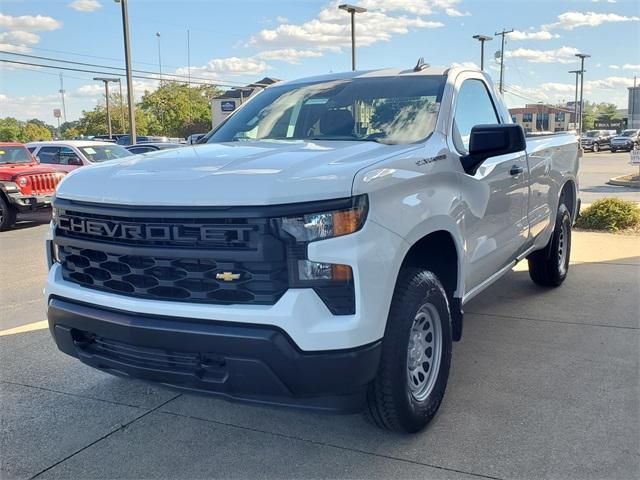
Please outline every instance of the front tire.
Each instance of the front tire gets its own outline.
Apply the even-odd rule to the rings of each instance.
[[[398,432],[417,432],[424,428],[434,417],[442,401],[448,380],[452,348],[451,317],[446,294],[437,276],[432,272],[416,268],[402,268],[397,281],[382,344],[382,354],[377,375],[367,391],[367,406],[365,414],[373,423],[382,428]]]
[[[593,148],[593,152],[595,153],[599,152],[600,148],[598,144],[596,143],[594,143]]]
[[[0,231],[4,231],[9,229],[15,224],[17,216],[17,211],[11,205],[10,206],[2,195],[0,195]]]
[[[558,209],[554,230],[551,238],[546,247],[541,250],[534,252],[528,256],[529,274],[534,283],[542,286],[557,287],[565,280],[568,272],[569,266],[571,243],[571,216],[566,206],[562,202]]]

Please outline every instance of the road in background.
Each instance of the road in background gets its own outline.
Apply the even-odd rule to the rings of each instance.
[[[414,435],[387,434],[367,424],[359,415],[337,416],[232,404],[209,397],[183,394],[155,385],[114,377],[90,368],[56,350],[46,326],[42,290],[46,272],[42,242],[47,216],[44,212],[31,223],[22,222],[16,230],[0,233],[2,257],[0,268],[0,478],[255,478],[420,478],[505,479],[509,478],[618,479],[640,478],[638,458],[640,402],[638,360],[639,329],[637,283],[640,266],[640,244],[637,237],[575,232],[570,275],[562,287],[555,289],[538,288],[530,280],[524,263],[466,306],[463,341],[454,344],[451,376],[440,412],[424,432]]]
[[[606,150],[595,153],[586,151],[580,162],[579,177],[580,196],[583,204],[589,204],[598,199],[612,197],[633,201],[640,203],[640,189],[607,185],[607,181],[612,177],[634,173],[638,174],[638,166],[629,166],[630,154],[626,152],[612,153]]]

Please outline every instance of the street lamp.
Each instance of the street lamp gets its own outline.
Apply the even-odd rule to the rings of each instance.
[[[136,145],[136,137],[135,108],[134,99],[131,60],[129,40],[128,11],[127,4],[127,0],[113,0],[117,3],[121,4],[123,28],[125,63],[127,82],[128,106],[131,143],[132,145]]]
[[[355,13],[362,13],[367,11],[367,9],[362,7],[355,6],[350,4],[341,4],[338,8],[346,11],[351,14],[351,28],[352,50],[352,71],[356,71],[356,57],[355,24]]]
[[[481,42],[481,70],[484,70],[484,43],[493,39],[493,37],[492,36],[484,35],[474,35],[473,38]]]
[[[581,71],[579,70],[573,70],[568,72],[569,73],[575,74],[575,85],[574,106],[574,125],[577,125],[578,119],[578,86],[579,76],[581,75]],[[577,131],[577,126],[576,129]]]
[[[161,36],[160,32],[156,32],[155,35],[157,37],[158,53],[159,70],[160,84],[162,84],[162,73],[161,52]]]
[[[109,139],[112,140],[112,129],[110,109],[109,88],[108,86],[109,82],[119,82],[119,78],[107,77],[94,77],[94,81],[100,81],[104,82],[105,89],[106,105],[107,120],[108,128]]]
[[[579,57],[581,61],[580,76],[580,106],[579,123],[579,127],[578,134],[581,135],[583,127],[583,97],[584,75],[584,64],[585,58],[589,58],[591,55],[579,53],[574,56]]]

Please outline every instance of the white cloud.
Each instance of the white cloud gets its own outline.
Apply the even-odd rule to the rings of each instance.
[[[76,90],[76,95],[80,97],[85,97],[90,98],[97,97],[104,94],[104,89],[103,84],[94,83],[96,84],[90,84],[84,85],[80,87]]]
[[[102,6],[98,0],[76,0],[67,5],[72,9],[83,12],[92,12],[97,10],[101,8]]]
[[[609,65],[609,68],[615,70],[619,70],[620,68],[620,66],[616,65]]]
[[[61,28],[61,23],[53,18],[49,16],[38,15],[34,16],[29,15],[21,16],[13,16],[0,13],[0,28],[6,30],[16,30],[26,32],[51,31]]]
[[[345,12],[338,9],[339,0],[335,0],[320,10],[316,17],[300,24],[282,23],[273,29],[264,29],[250,39],[249,45],[263,49],[293,48],[297,49],[314,48],[319,49],[348,47],[351,41],[350,16]],[[359,46],[369,46],[381,41],[389,41],[392,36],[406,34],[410,29],[437,28],[444,26],[441,22],[424,20],[420,15],[426,15],[432,12],[431,4],[440,4],[421,0],[366,0],[358,4],[369,9],[366,13],[359,14],[357,21],[357,38]],[[456,2],[444,2],[448,7]],[[391,16],[390,12],[402,14]]]
[[[265,72],[271,68],[268,64],[258,58],[244,57],[229,57],[209,60],[205,65],[198,67],[191,67],[191,73],[197,75],[214,79],[221,75],[232,75],[239,76],[248,75],[253,76]],[[183,75],[188,73],[188,67],[182,67],[177,69],[175,73]]]
[[[564,46],[560,48],[548,50],[538,50],[521,48],[511,51],[505,51],[505,58],[523,58],[534,63],[571,63],[575,61],[575,55],[580,52],[577,48]]]
[[[507,38],[511,40],[548,40],[561,37],[560,35],[551,33],[543,30],[539,31],[532,31],[528,32],[524,31],[514,30],[513,32],[509,33]]]
[[[475,62],[467,61],[466,62],[462,62],[458,63],[459,62],[454,62],[450,65],[453,67],[462,67],[472,69],[479,69],[479,67]]]
[[[284,48],[282,49],[268,50],[260,52],[256,55],[257,58],[269,61],[280,61],[292,64],[300,64],[302,58],[310,58],[323,56],[323,52],[319,50],[307,49],[303,50],[299,50],[291,48]]]
[[[624,64],[622,67],[623,70],[629,70],[636,71],[640,71],[640,64]]]
[[[446,7],[445,12],[448,16],[454,17],[458,17],[469,16],[472,15],[468,12],[462,12],[459,10],[455,8],[447,8]]]
[[[558,15],[558,21],[541,27],[545,30],[560,28],[567,30],[571,30],[578,27],[588,26],[593,27],[598,26],[604,23],[640,21],[640,17],[636,16],[625,16],[612,13],[580,12],[571,11]]]
[[[37,34],[30,32],[16,30],[14,31],[4,32],[0,32],[0,42],[5,42],[22,45],[33,45],[39,42],[40,38]]]
[[[25,45],[19,45],[3,43],[0,43],[0,50],[17,53],[29,53],[32,49]],[[3,64],[3,68],[7,68],[6,64]]]

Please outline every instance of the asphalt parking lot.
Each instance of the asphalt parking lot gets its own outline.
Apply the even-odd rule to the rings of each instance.
[[[588,204],[599,198],[608,197],[615,197],[640,203],[640,189],[608,185],[606,182],[612,177],[638,172],[638,167],[629,165],[630,154],[626,152],[622,152],[612,153],[606,150],[595,153],[586,151],[580,162],[580,195],[583,203]]]
[[[26,478],[423,478],[476,478],[631,479],[640,477],[640,318],[640,244],[639,237],[579,232],[575,234],[569,278],[560,289],[546,290],[532,284],[523,264],[466,306],[464,339],[455,345],[451,377],[442,409],[425,432],[409,436],[384,433],[366,423],[359,415],[335,416],[231,404],[206,397],[181,394],[165,388],[113,377],[94,370],[57,351],[46,328],[41,290],[46,275],[42,247],[47,213],[24,217],[16,230],[0,233],[0,431],[0,478]],[[599,153],[593,163],[595,172],[598,162],[612,154]],[[591,157],[583,159],[583,170]]]

